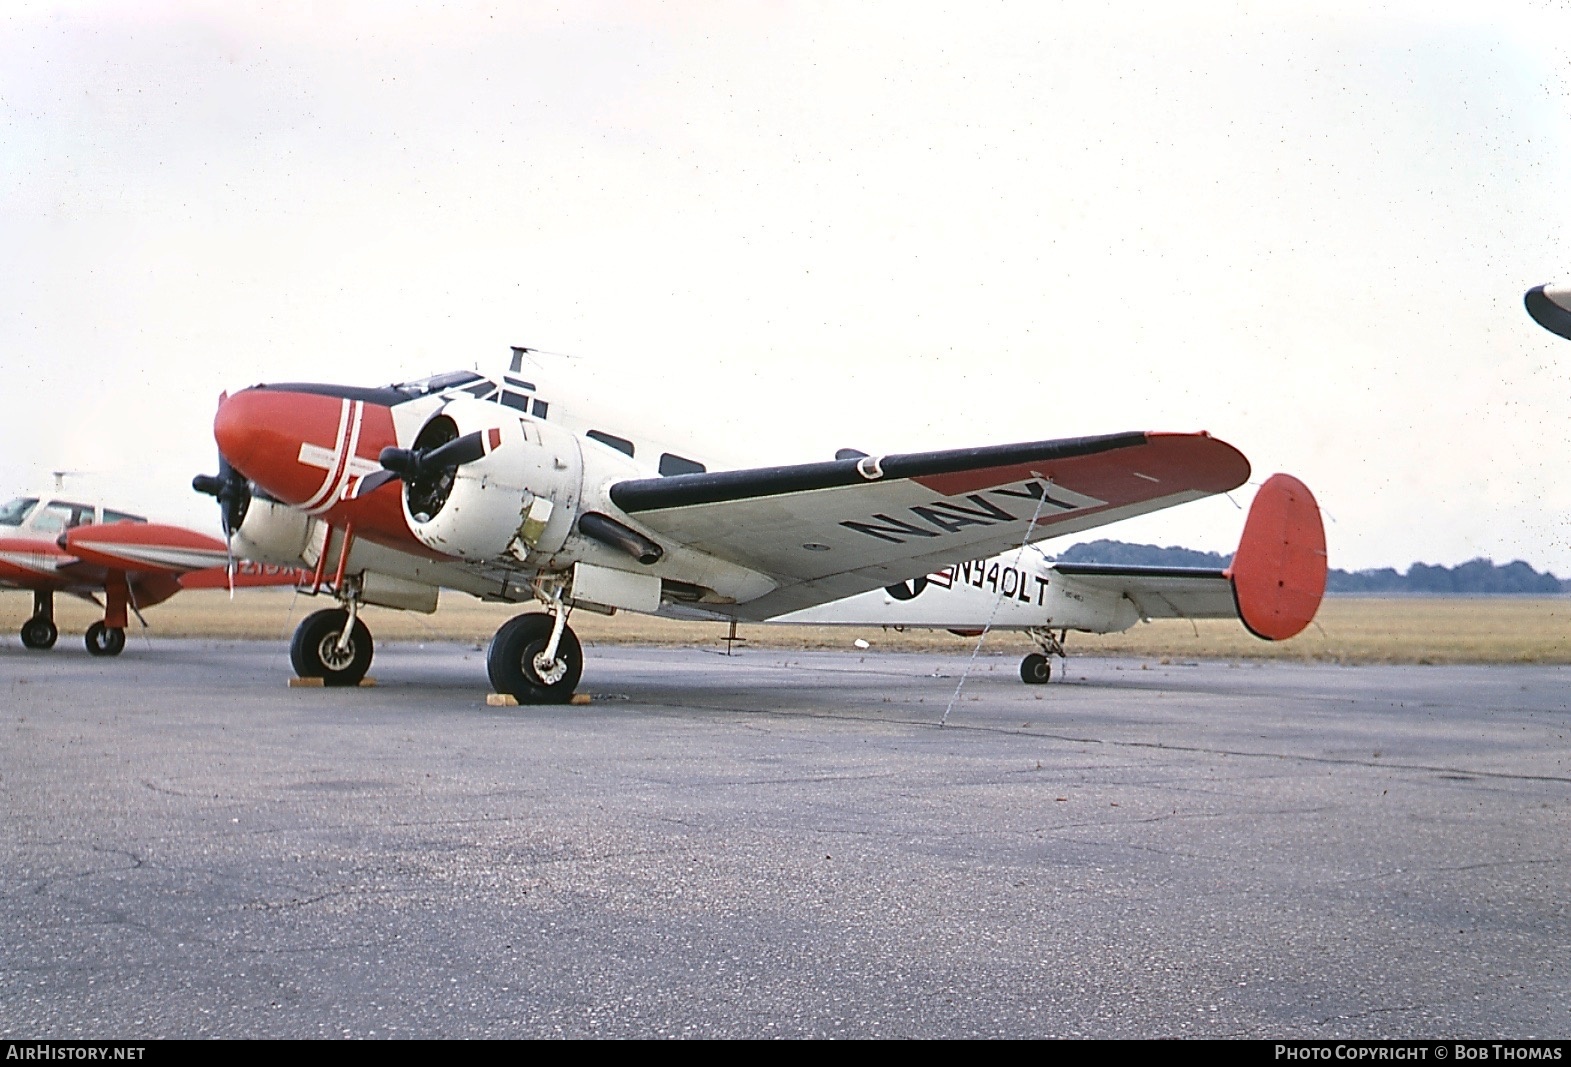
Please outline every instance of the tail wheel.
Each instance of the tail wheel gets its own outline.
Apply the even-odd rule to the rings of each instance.
[[[565,627],[555,656],[550,662],[542,659],[553,629],[553,617],[547,614],[530,613],[516,617],[498,629],[487,651],[487,671],[493,688],[498,692],[512,695],[521,704],[567,703],[582,676],[583,658],[580,642],[570,628]]]
[[[357,618],[352,627],[347,647],[341,647],[341,638],[349,619],[348,612],[342,609],[324,609],[306,617],[295,631],[290,648],[291,663],[297,675],[303,678],[321,678],[326,686],[355,686],[365,677],[373,657],[373,642],[368,628]]]
[[[101,622],[96,622],[89,627],[84,636],[84,642],[89,653],[94,656],[110,657],[119,655],[125,646],[125,631],[118,627],[109,627]]]
[[[58,630],[53,622],[45,618],[33,617],[23,624],[20,631],[20,636],[23,644],[26,648],[38,650],[47,650],[57,642]]]
[[[1021,678],[1027,684],[1044,684],[1048,682],[1051,676],[1051,665],[1047,657],[1039,653],[1033,653],[1026,656],[1022,661],[1020,669]]]

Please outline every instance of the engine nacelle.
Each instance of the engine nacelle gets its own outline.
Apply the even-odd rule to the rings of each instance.
[[[251,498],[240,526],[233,534],[232,548],[236,558],[289,567],[300,567],[303,562],[303,555],[310,541],[314,519],[301,511],[261,496]]]
[[[546,422],[522,418],[493,403],[464,398],[449,401],[420,429],[413,446],[416,451],[429,450],[470,433],[480,433],[485,443],[484,456],[430,477],[406,480],[402,496],[406,521],[418,539],[433,550],[469,561],[543,559],[561,548],[572,530],[582,500],[583,464],[578,439],[571,433]]]

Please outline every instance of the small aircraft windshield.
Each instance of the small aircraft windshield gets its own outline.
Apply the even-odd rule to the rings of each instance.
[[[482,380],[482,375],[472,371],[454,371],[440,374],[412,382],[395,384],[394,388],[412,396],[422,396]]]
[[[0,526],[9,526],[18,527],[22,525],[38,502],[38,498],[16,498],[0,507]]]

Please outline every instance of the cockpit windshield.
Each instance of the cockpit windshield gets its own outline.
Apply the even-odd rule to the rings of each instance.
[[[38,503],[38,498],[23,497],[14,499],[0,507],[0,526],[20,527]]]
[[[482,380],[482,375],[472,371],[452,371],[411,382],[394,384],[394,388],[413,397],[424,396]]]

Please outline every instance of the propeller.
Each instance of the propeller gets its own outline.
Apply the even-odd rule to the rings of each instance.
[[[383,469],[368,475],[360,480],[355,492],[356,497],[364,496],[391,481],[401,480],[412,486],[436,482],[461,466],[484,457],[486,453],[484,431],[477,431],[452,439],[431,449],[387,447],[381,450],[378,457]]]
[[[248,481],[244,475],[230,465],[226,458],[220,453],[217,475],[198,475],[192,479],[192,488],[199,493],[212,496],[218,501],[221,511],[221,521],[226,539],[230,538],[243,522],[251,501],[251,491]]]
[[[232,544],[233,536],[243,523],[252,498],[249,482],[244,475],[233,468],[220,451],[218,475],[196,475],[192,481],[192,488],[197,492],[215,497],[220,506],[220,516],[226,544],[227,572],[230,596],[233,600],[236,565]]]

